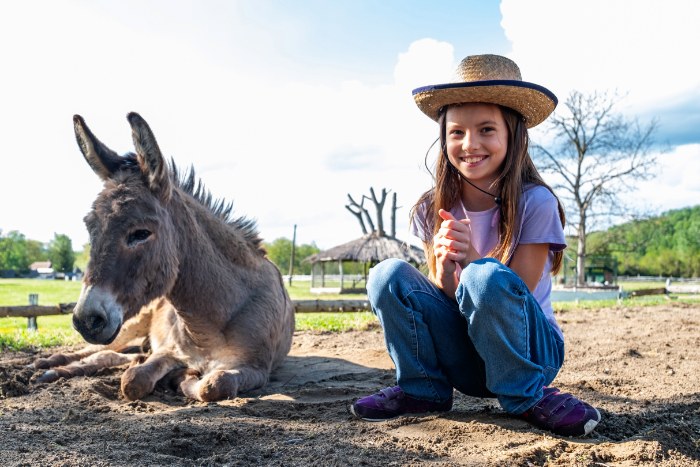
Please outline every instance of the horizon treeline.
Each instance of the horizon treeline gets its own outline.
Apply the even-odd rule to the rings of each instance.
[[[618,275],[627,275],[694,277],[700,277],[700,205],[668,211],[659,216],[629,222],[612,227],[605,231],[592,232],[587,240],[591,254],[608,254],[618,257]]]
[[[29,239],[23,234],[18,231],[11,231],[5,234],[0,229],[0,270],[14,270],[21,274],[25,274],[30,271],[29,267],[33,262],[51,261],[53,269],[58,272],[71,272],[76,265],[84,270],[87,261],[84,252],[89,252],[89,245],[82,251],[74,251],[72,247],[72,241],[67,235],[55,233],[53,239],[47,243]]]

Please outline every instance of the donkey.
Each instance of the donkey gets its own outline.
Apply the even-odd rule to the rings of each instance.
[[[85,221],[90,236],[91,250],[81,294],[73,313],[73,326],[87,342],[98,345],[72,355],[56,355],[48,359],[35,362],[35,369],[63,365],[46,372],[37,382],[48,382],[59,377],[93,373],[102,367],[133,363],[122,376],[122,390],[127,399],[136,400],[148,395],[162,378],[175,383],[187,397],[202,401],[222,400],[265,385],[273,368],[280,364],[290,350],[294,329],[294,307],[287,293],[279,270],[267,257],[253,222],[243,217],[231,219],[232,204],[216,201],[200,182],[196,183],[193,169],[181,177],[173,160],[167,164],[147,123],[138,113],[129,113],[127,118],[131,126],[136,153],[119,156],[96,138],[79,115],[74,116],[74,129],[81,152],[93,170],[105,183]],[[152,351],[150,355],[117,352],[115,348],[137,337],[147,337]]]

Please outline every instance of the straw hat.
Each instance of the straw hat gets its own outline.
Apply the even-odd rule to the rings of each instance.
[[[558,102],[556,96],[546,88],[532,83],[522,81],[520,71],[515,62],[503,56],[487,54],[481,55],[469,56],[462,60],[456,70],[455,79],[452,83],[427,86],[413,90],[413,96],[420,110],[434,120],[438,120],[440,109],[445,105],[470,102],[488,103],[497,104],[514,109],[524,117],[527,128],[532,128],[545,120],[554,110]]]

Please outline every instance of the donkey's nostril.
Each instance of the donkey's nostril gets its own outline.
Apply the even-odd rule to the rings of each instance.
[[[89,332],[93,334],[97,334],[101,332],[104,328],[106,324],[106,320],[101,316],[97,315],[94,315],[87,317],[86,322],[87,328]]]

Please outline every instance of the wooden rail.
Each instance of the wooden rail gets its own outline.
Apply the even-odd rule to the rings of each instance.
[[[666,288],[661,287],[663,288],[643,289],[635,290],[630,292],[630,297],[644,296],[649,295],[663,295],[668,293]]]
[[[369,310],[372,308],[367,300],[293,300],[297,313],[320,312],[355,312]],[[61,304],[53,306],[41,306],[37,305],[19,306],[8,306],[0,307],[0,318],[5,317],[19,317],[34,318],[40,316],[71,314],[76,304],[74,301],[73,303]]]
[[[72,303],[49,306],[32,305],[24,306],[0,306],[0,317],[32,317],[67,314],[72,313],[76,303]]]
[[[371,308],[368,300],[293,300],[297,313],[314,312],[348,312],[369,311]]]

